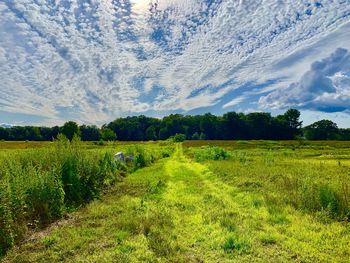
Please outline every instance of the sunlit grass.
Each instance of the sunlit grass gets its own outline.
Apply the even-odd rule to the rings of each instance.
[[[185,142],[183,149],[180,144],[171,158],[162,159],[151,166],[138,170],[116,185],[100,200],[94,201],[80,211],[72,213],[65,222],[36,237],[10,252],[5,261],[14,262],[57,262],[61,261],[76,262],[348,262],[350,255],[350,230],[345,209],[349,192],[343,184],[349,182],[349,149],[338,145],[321,143],[305,147],[296,147],[292,142],[257,142],[254,148],[238,147],[241,143],[236,142],[221,144],[231,154],[227,160],[204,160],[197,162],[193,159],[197,150],[206,142],[192,144]],[[272,149],[266,145],[278,145],[290,144]]]

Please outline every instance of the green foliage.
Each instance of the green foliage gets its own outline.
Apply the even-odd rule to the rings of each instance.
[[[100,135],[100,131],[98,127],[93,125],[91,126],[84,125],[80,126],[81,135],[81,139],[84,141],[99,141],[101,137]]]
[[[81,125],[80,127],[73,121],[66,122],[62,127],[31,127],[33,126],[22,127],[18,126],[5,129],[0,127],[0,139],[11,140],[51,140],[56,137],[59,131],[65,135],[70,141],[76,133],[84,141],[97,141],[101,139],[108,141],[116,139],[114,134],[118,135],[118,140],[125,141],[165,140],[177,134],[184,134],[186,138],[195,140],[234,139],[280,139],[284,140],[289,139],[294,139],[296,135],[301,135],[301,131],[300,112],[295,109],[290,109],[284,114],[273,117],[270,113],[256,112],[247,114],[232,112],[228,112],[222,116],[218,116],[208,113],[201,115],[190,116],[192,115],[171,114],[160,119],[148,117],[143,115],[123,118],[119,118],[107,124],[103,125],[101,130],[94,126]],[[345,131],[338,134],[340,139],[348,138],[349,132]]]
[[[117,139],[117,137],[116,133],[112,130],[108,128],[103,128],[100,132],[101,136],[101,139],[105,141],[112,141]]]
[[[132,166],[134,170],[144,167],[148,166],[153,163],[158,159],[165,157],[169,157],[171,153],[172,149],[172,147],[168,147],[163,149],[160,151],[152,151],[140,145],[136,145],[129,148],[126,155],[128,156],[132,156],[134,160],[132,163]]]
[[[304,133],[306,138],[310,140],[333,140],[338,138],[339,134],[339,130],[336,123],[333,122],[329,120],[320,120],[304,128]]]
[[[40,228],[62,217],[65,212],[82,206],[94,199],[99,197],[103,189],[112,185],[121,179],[127,172],[146,166],[163,157],[164,153],[171,154],[171,147],[164,146],[164,152],[149,150],[141,146],[129,147],[130,155],[135,156],[135,161],[130,167],[123,163],[114,160],[112,153],[106,152],[102,154],[97,151],[84,151],[84,146],[76,135],[70,141],[61,133],[52,148],[40,149],[32,149],[28,151],[15,151],[4,155],[0,154],[0,255],[2,254],[25,236],[29,228]]]
[[[105,145],[105,142],[101,139],[100,139],[97,144],[101,146]]]
[[[192,140],[199,140],[200,138],[200,134],[199,136],[198,132],[195,132],[192,136]]]
[[[339,129],[335,123],[329,120],[324,120],[318,121],[302,129],[302,121],[300,121],[300,112],[295,109],[289,109],[284,114],[273,116],[269,113],[263,112],[254,112],[246,114],[242,113],[230,112],[226,113],[221,116],[217,116],[209,113],[193,116],[189,115],[173,114],[166,116],[161,119],[147,117],[143,115],[123,118],[119,118],[107,124],[104,124],[101,130],[95,126],[80,125],[80,127],[73,121],[66,122],[62,127],[49,127],[18,126],[7,128],[0,128],[0,139],[9,140],[46,140],[50,141],[56,138],[59,132],[63,133],[70,141],[76,133],[84,141],[97,141],[101,139],[108,141],[115,140],[117,135],[119,141],[143,141],[166,140],[178,134],[184,134],[187,139],[199,140],[293,140],[302,137],[312,140],[350,140],[350,129]]]
[[[207,138],[206,134],[202,132],[200,135],[199,139],[202,140],[206,140]]]
[[[177,147],[173,157],[155,163],[151,166],[137,171],[126,178],[101,200],[92,202],[83,209],[74,213],[74,219],[49,231],[45,231],[44,236],[26,242],[10,252],[4,262],[59,262],[63,260],[78,262],[180,262],[347,262],[350,254],[349,242],[350,238],[348,220],[339,213],[349,202],[349,143],[325,142],[311,142],[301,145],[297,142],[252,141],[241,143],[225,141],[187,141],[181,144],[167,143],[140,143],[146,162],[161,156],[161,149]],[[201,163],[191,160],[195,151],[205,144],[224,148],[232,154],[229,160],[211,160]],[[118,161],[114,162],[111,152],[100,155],[98,166],[102,166],[107,170],[122,164],[128,169],[133,169],[134,164],[124,164]],[[134,145],[124,146],[118,142],[104,147],[133,154],[137,150]],[[95,151],[102,152],[101,147],[95,147]],[[182,148],[189,155],[184,157]],[[21,191],[17,190],[15,195],[21,195]],[[91,156],[93,152],[90,147],[88,151]]]
[[[206,146],[195,150],[194,154],[196,161],[215,160],[225,160],[230,158],[231,156],[231,154],[223,148],[219,147],[216,147]]]
[[[232,181],[240,189],[252,192],[263,192],[265,200],[269,207],[281,207],[289,205],[295,208],[316,216],[326,216],[331,220],[348,221],[350,217],[350,192],[348,171],[349,159],[348,144],[333,142],[282,142],[258,141],[246,143],[238,142],[223,142],[219,141],[211,145],[220,145],[225,149],[230,150],[231,156],[230,161],[210,162],[213,170],[226,180]],[[207,157],[209,151],[207,146],[203,148],[197,147],[189,147],[188,154],[198,161],[215,159]],[[271,214],[270,221],[277,224],[286,222],[285,213],[278,211]],[[193,145],[193,142],[187,143],[183,145]]]
[[[59,175],[56,170],[50,171],[38,171],[34,166],[29,166],[25,168],[25,172],[31,180],[26,192],[26,199],[24,200],[27,205],[27,217],[32,218],[33,222],[39,223],[44,225],[51,222],[54,218],[59,218],[63,215],[64,209],[64,203],[65,193],[63,188],[63,184],[59,177]]]
[[[169,140],[173,141],[174,142],[182,142],[186,140],[186,135],[182,134],[178,134],[179,133],[175,134],[176,135],[170,137]]]
[[[80,129],[77,123],[72,121],[69,121],[65,123],[61,129],[61,133],[66,136],[69,140],[72,140],[74,136],[75,135],[80,136]]]
[[[321,207],[326,210],[330,212],[330,214],[334,217],[338,217],[345,214],[341,211],[345,209],[341,207],[341,201],[336,192],[326,185],[324,185],[319,188],[319,196]]]
[[[157,140],[156,129],[156,127],[154,126],[150,126],[146,129],[145,133],[146,137],[146,140]]]
[[[223,249],[226,253],[241,252],[247,250],[248,248],[249,247],[247,242],[241,240],[234,235],[231,235],[227,237],[223,245]]]

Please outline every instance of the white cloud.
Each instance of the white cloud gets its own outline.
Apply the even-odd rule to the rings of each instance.
[[[122,0],[84,1],[54,1],[6,0],[0,4],[0,105],[2,111],[33,114],[47,118],[48,122],[74,118],[85,123],[103,123],[127,112],[186,110],[218,104],[225,95],[246,83],[262,83],[275,78],[275,84],[253,93],[269,92],[273,94],[299,80],[313,62],[326,57],[339,47],[350,49],[350,27],[349,18],[350,4],[346,1],[333,1],[257,0],[235,1],[165,0],[151,1],[153,8],[135,1]],[[335,75],[331,81],[337,86],[337,92],[316,97],[319,103],[338,101],[347,92],[345,76]],[[243,103],[243,96],[238,97],[225,104],[224,108]],[[144,84],[140,86],[135,85],[135,78],[145,78]],[[286,105],[273,105],[262,99],[265,105],[281,107]]]
[[[260,98],[260,103],[271,108],[286,108],[296,106],[300,108],[312,109],[327,112],[347,111],[350,110],[350,53],[348,50],[339,48],[328,57],[323,59],[324,60],[314,62],[309,70],[303,75],[299,81],[291,84],[288,87],[279,89],[272,92],[266,96]]]
[[[228,108],[239,104],[245,100],[247,98],[244,96],[239,96],[241,97],[237,97],[232,100],[229,102],[223,105],[223,108]]]

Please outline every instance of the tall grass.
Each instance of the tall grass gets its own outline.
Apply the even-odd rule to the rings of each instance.
[[[214,146],[204,146],[206,147],[201,147],[201,148],[194,151],[194,157],[196,160],[196,161],[215,160],[225,160],[230,158],[231,156],[231,154],[223,148]]]
[[[162,154],[146,150],[140,146],[127,149],[128,154],[134,156],[135,161],[127,165],[121,162],[114,160],[112,152],[103,153],[98,151],[87,151],[82,147],[82,143],[75,137],[71,143],[62,135],[52,148],[32,149],[24,151],[12,151],[1,155],[0,162],[0,255],[4,254],[7,250],[24,237],[30,228],[40,228],[62,217],[64,213],[81,206],[93,199],[99,197],[104,188],[112,185],[128,172],[149,165],[157,159],[162,158]],[[165,149],[170,155],[171,147]]]
[[[273,211],[290,206],[314,215],[325,221],[331,220],[350,221],[350,165],[350,154],[348,148],[342,148],[337,144],[330,143],[325,145],[312,144],[293,149],[292,148],[270,149],[257,144],[255,149],[239,148],[236,142],[227,142],[223,149],[215,146],[190,147],[184,150],[197,161],[206,161],[213,171],[226,182],[244,191],[254,192],[263,195],[267,206]],[[229,149],[230,151],[226,154],[224,149]],[[229,160],[225,160],[225,156],[229,156]]]

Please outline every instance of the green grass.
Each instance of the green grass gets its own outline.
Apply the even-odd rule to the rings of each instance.
[[[43,231],[36,232],[30,239],[10,251],[3,262],[207,262],[348,262],[350,255],[350,230],[347,213],[349,193],[350,143],[326,142],[305,143],[295,142],[210,142],[196,141],[179,144],[171,157],[159,160],[149,167],[137,170],[115,185],[100,199],[94,201]],[[225,148],[225,158],[216,158],[216,153],[223,151],[201,148],[205,144]],[[161,151],[161,145],[149,144],[149,149]],[[100,151],[101,148],[92,145],[88,151]],[[199,156],[206,156],[197,162],[194,157]]]
[[[17,142],[3,145],[7,150],[1,152],[0,161],[0,255],[4,254],[8,249],[25,238],[30,230],[38,230],[59,219],[67,213],[83,206],[90,201],[100,197],[103,192],[122,179],[126,174],[151,164],[165,155],[169,156],[173,147],[169,145],[129,145],[117,144],[114,151],[108,147],[91,149],[89,144],[85,144],[79,141],[70,142],[64,138],[52,144],[42,143],[48,147],[40,147],[35,143],[35,147],[18,150],[13,149],[13,144],[17,145]],[[134,156],[134,162],[126,164],[113,160],[113,153],[122,150],[128,155]]]

